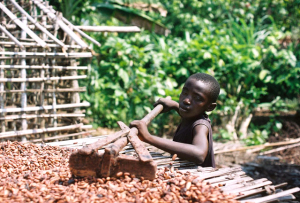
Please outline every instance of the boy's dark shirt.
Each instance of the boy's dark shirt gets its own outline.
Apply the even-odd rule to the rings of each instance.
[[[178,127],[173,138],[173,141],[179,142],[181,143],[192,144],[194,136],[193,134],[193,130],[195,126],[200,125],[204,125],[209,129],[209,133],[207,137],[209,146],[207,155],[204,161],[200,166],[205,167],[215,167],[214,153],[213,148],[213,144],[212,131],[211,127],[210,120],[206,114],[201,117],[201,118],[197,120],[193,123],[188,124],[190,125],[185,126],[181,126],[181,123]]]

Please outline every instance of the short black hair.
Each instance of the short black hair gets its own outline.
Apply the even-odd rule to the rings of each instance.
[[[212,76],[208,74],[204,73],[197,73],[192,75],[187,79],[196,79],[197,81],[201,81],[209,85],[210,90],[211,94],[210,93],[211,102],[216,102],[217,99],[219,95],[220,91],[220,86],[217,80]]]

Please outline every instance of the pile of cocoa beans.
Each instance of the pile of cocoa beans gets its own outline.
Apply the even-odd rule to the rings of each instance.
[[[193,183],[194,177],[188,173],[183,173],[172,168],[159,169],[157,173],[157,178],[152,181],[136,178],[132,175],[128,173],[119,173],[117,178],[108,177],[106,178],[95,178],[93,177],[79,178],[72,177],[68,165],[68,160],[71,153],[72,149],[44,145],[40,146],[29,143],[25,144],[18,142],[12,142],[9,141],[0,143],[0,202],[86,202],[90,203],[95,202],[190,202],[220,202],[224,203],[229,202],[237,202],[232,195],[223,194],[220,189],[200,181]]]

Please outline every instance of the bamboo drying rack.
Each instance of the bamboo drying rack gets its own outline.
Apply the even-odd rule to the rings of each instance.
[[[89,106],[89,103],[80,101],[79,93],[85,91],[85,87],[79,87],[78,80],[86,78],[86,70],[89,68],[85,66],[79,66],[79,58],[92,58],[92,53],[88,45],[82,38],[100,47],[100,43],[83,32],[82,30],[90,31],[96,31],[138,32],[140,28],[134,27],[116,27],[110,28],[106,26],[102,28],[98,26],[96,30],[92,30],[91,26],[83,26],[81,31],[80,26],[74,26],[58,12],[53,9],[47,1],[39,0],[5,0],[0,2],[0,142],[7,139],[21,141],[40,141],[64,139],[72,137],[77,138],[90,132],[91,125],[84,125],[82,121],[85,115],[81,108]]]

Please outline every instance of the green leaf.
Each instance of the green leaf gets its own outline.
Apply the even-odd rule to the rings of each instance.
[[[118,71],[118,76],[123,80],[125,87],[127,87],[129,80],[129,76],[127,72],[125,71],[123,70],[125,69],[120,68]]]
[[[264,69],[260,71],[259,76],[260,80],[263,80],[266,76],[266,75],[270,73],[271,72],[265,69]]]

